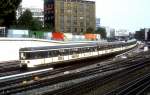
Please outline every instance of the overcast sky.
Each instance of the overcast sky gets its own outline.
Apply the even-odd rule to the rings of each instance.
[[[126,29],[132,32],[133,31],[137,30],[141,28],[146,28],[150,27],[150,15],[149,8],[150,0],[95,0],[96,2],[96,16],[100,18],[101,18],[101,25],[104,26],[108,26],[112,28],[119,29]],[[43,0],[23,0],[23,4],[22,5],[26,7],[36,7],[43,8]]]

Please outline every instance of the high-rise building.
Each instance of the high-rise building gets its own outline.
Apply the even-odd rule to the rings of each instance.
[[[52,31],[65,32],[79,34],[85,32],[89,28],[93,28],[95,31],[96,26],[95,9],[95,3],[94,1],[76,0],[45,0],[44,3],[44,18],[45,24],[50,25],[52,25],[54,28],[54,30]]]

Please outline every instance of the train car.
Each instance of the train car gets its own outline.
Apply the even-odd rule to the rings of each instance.
[[[136,46],[136,41],[132,41],[130,42],[123,42],[111,43],[107,43],[103,44],[95,42],[96,43],[79,44],[62,45],[58,46],[53,46],[41,47],[37,47],[21,48],[19,52],[20,58],[20,67],[26,68],[27,67],[35,67],[41,65],[53,64],[57,64],[70,61],[78,60],[88,58],[101,56],[118,52],[129,49],[134,48],[132,47]]]

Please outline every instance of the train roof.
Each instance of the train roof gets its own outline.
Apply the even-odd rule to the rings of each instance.
[[[98,44],[94,43],[89,43],[91,44],[64,44],[55,46],[51,46],[37,47],[33,47],[21,48],[20,51],[31,51],[44,50],[49,50],[52,49],[50,50],[58,49],[69,48],[73,48],[77,47],[75,48],[80,47],[92,46],[96,46]]]
[[[66,48],[74,48],[87,47],[97,46],[97,45],[101,46],[110,45],[119,44],[122,42],[119,42],[115,43],[117,42],[113,43],[115,42],[111,43],[99,43],[93,42],[95,43],[88,43],[80,44],[82,43],[78,44],[80,43],[68,44],[63,44],[55,46],[51,46],[37,47],[31,47],[21,48],[20,51],[29,51],[27,52],[32,51],[37,51],[50,50],[50,49],[53,50],[61,49]]]

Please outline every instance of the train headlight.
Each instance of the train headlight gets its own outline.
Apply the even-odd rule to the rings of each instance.
[[[125,55],[121,56],[122,59],[126,59],[127,57],[128,56],[123,56]]]
[[[27,81],[23,81],[22,84],[27,84]]]
[[[64,74],[69,74],[70,72],[69,71],[65,71]]]
[[[40,78],[36,76],[35,78],[34,76],[34,80],[37,81],[40,79]]]
[[[25,61],[21,61],[21,63],[25,63]]]

